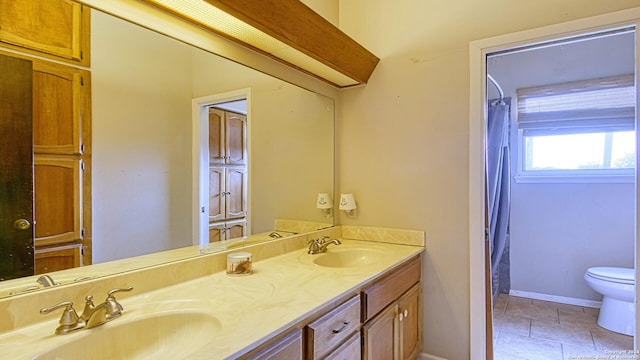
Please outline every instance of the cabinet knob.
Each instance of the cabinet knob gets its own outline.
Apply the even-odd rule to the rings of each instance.
[[[19,230],[28,230],[31,226],[30,222],[28,220],[24,219],[19,219],[14,222],[14,227]]]
[[[402,321],[407,318],[409,314],[408,310],[405,309],[404,311],[400,311],[399,316],[399,321]]]

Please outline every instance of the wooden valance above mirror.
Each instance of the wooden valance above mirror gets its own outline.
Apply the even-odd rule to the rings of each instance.
[[[313,76],[339,88],[363,84],[367,82],[378,62],[378,58],[331,23],[298,0],[265,0],[259,1],[241,0],[142,0],[145,2],[169,12],[180,18],[286,64],[298,70]]]

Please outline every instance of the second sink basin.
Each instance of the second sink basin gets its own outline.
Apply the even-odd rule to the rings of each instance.
[[[311,258],[311,262],[319,266],[340,268],[365,266],[373,264],[380,260],[383,256],[383,252],[377,249],[363,248],[362,247],[356,248],[350,247],[340,248],[340,246],[336,246],[331,248],[325,253],[314,255],[305,255]]]
[[[36,359],[177,359],[182,358],[191,351],[196,351],[217,337],[215,335],[221,328],[221,324],[217,318],[200,310],[181,309],[155,314],[151,314],[129,319],[135,313],[123,313],[122,317],[101,326],[87,330],[79,330],[63,337],[58,337],[63,343],[34,358]]]

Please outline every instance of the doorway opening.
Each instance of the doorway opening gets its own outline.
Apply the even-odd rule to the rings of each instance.
[[[470,85],[470,192],[470,289],[471,311],[470,321],[471,337],[471,354],[480,358],[493,358],[491,318],[491,303],[490,290],[491,286],[488,280],[489,270],[489,262],[485,260],[485,244],[482,240],[485,232],[485,165],[485,134],[488,98],[487,62],[487,55],[518,49],[526,49],[531,46],[539,47],[552,45],[557,41],[578,40],[584,36],[625,28],[637,28],[640,12],[636,9],[624,11],[513,34],[472,42],[470,46]],[[638,268],[635,264],[638,252],[637,223],[637,212],[632,217],[634,218],[632,246],[633,262],[636,278]],[[634,174],[633,198],[634,208],[637,203],[637,175]],[[634,73],[638,74],[638,62],[634,59]],[[638,38],[634,36],[634,48],[638,48]],[[636,324],[640,322],[636,311]],[[639,94],[635,90],[636,103]]]
[[[250,89],[241,89],[235,91],[193,99],[193,117],[194,199],[194,204],[198,205],[193,216],[194,244],[204,246],[212,242],[245,236],[250,233],[249,189],[250,147]]]
[[[490,230],[494,349],[494,354],[527,353],[546,346],[549,358],[563,359],[568,356],[601,355],[614,344],[617,348],[630,350],[633,345],[631,322],[623,322],[608,329],[598,325],[606,315],[598,316],[602,298],[583,278],[588,269],[603,266],[627,269],[634,268],[635,208],[635,169],[636,147],[635,122],[636,95],[634,86],[635,60],[635,28],[629,27],[588,34],[579,38],[561,39],[549,43],[487,54],[486,66],[489,79],[494,78],[495,84],[487,83],[488,105],[487,157]]]

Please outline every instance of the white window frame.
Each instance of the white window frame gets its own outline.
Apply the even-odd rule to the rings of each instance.
[[[633,87],[634,83],[634,75],[619,76],[530,88],[521,89],[517,91],[518,96],[517,127],[517,175],[515,179],[516,183],[589,183],[593,182],[606,183],[630,183],[634,181],[635,169],[582,169],[550,170],[526,170],[526,133],[533,132],[552,135],[562,133],[562,128],[569,129],[564,133],[597,132],[605,132],[627,130],[634,130],[635,116],[635,106],[622,106],[615,108],[600,109],[549,111],[522,113],[522,109],[526,100],[538,97],[560,94],[573,93],[590,89],[605,89]]]

